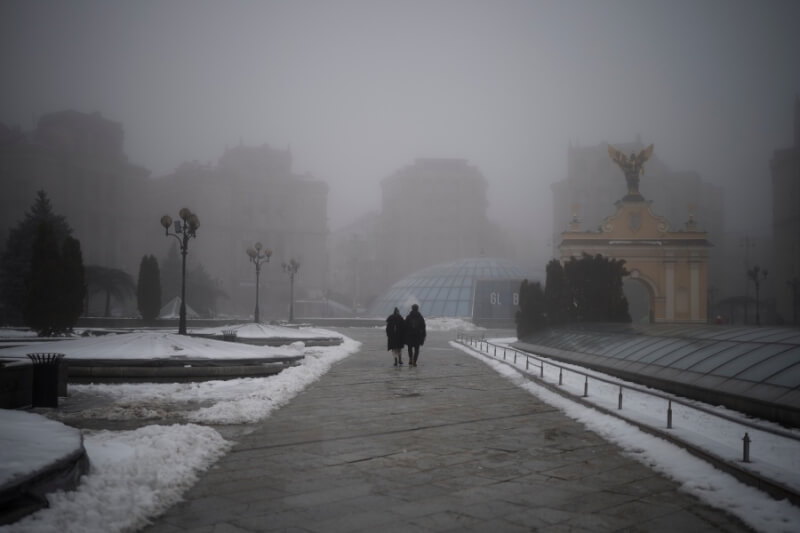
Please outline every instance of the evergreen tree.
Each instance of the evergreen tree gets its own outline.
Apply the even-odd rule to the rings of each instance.
[[[58,309],[57,300],[61,284],[59,279],[62,273],[61,264],[61,256],[52,224],[45,222],[41,222],[36,231],[32,245],[30,264],[25,285],[23,308],[25,324],[42,336],[49,336],[56,333],[55,325],[58,321]]]
[[[21,221],[9,231],[0,260],[0,301],[3,305],[1,320],[13,325],[24,325],[24,312],[26,293],[26,281],[30,274],[33,243],[41,222],[50,224],[54,234],[56,248],[53,250],[59,250],[61,244],[72,232],[65,218],[54,213],[49,199],[44,191],[40,190],[37,194],[34,203]]]
[[[142,257],[140,265],[137,287],[137,303],[138,309],[143,319],[148,322],[152,322],[158,317],[161,307],[161,290],[160,273],[157,259],[152,255]]]
[[[566,323],[570,315],[572,304],[572,300],[564,270],[559,260],[553,259],[546,265],[546,280],[544,297],[545,299],[545,306],[548,324],[553,325],[559,325]]]
[[[63,307],[61,311],[65,325],[70,331],[76,323],[82,312],[87,295],[85,270],[83,262],[81,246],[79,241],[71,237],[66,237],[62,249],[63,277]]]
[[[540,329],[545,328],[545,301],[543,291],[540,282],[529,282],[526,278],[521,284],[519,294],[519,309],[516,314],[517,337],[521,339]]]
[[[629,322],[628,304],[623,292],[623,284],[622,280],[628,273],[624,266],[625,261],[604,257],[598,253],[594,256],[584,253],[580,259],[573,257],[564,265],[564,271],[573,304],[568,315],[571,320],[579,322]]]

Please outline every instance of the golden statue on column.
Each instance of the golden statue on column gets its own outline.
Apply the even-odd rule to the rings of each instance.
[[[652,144],[637,154],[632,152],[630,156],[626,156],[620,151],[610,145],[608,147],[608,152],[611,158],[621,169],[624,173],[628,190],[628,194],[622,199],[627,200],[644,200],[638,189],[639,181],[639,176],[644,173],[644,163],[652,156],[654,145]]]

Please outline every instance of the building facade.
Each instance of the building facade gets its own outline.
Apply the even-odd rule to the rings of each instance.
[[[33,203],[38,190],[45,190],[55,213],[65,216],[76,238],[80,240],[85,264],[119,268],[135,275],[146,241],[140,224],[142,209],[147,199],[148,171],[129,163],[123,151],[123,126],[96,114],[86,114],[73,111],[65,111],[42,116],[34,132],[28,133],[4,127],[0,128],[0,186],[3,192],[0,201],[0,236],[4,244],[9,230],[19,223]]]
[[[463,159],[417,159],[414,163],[398,170],[381,182],[382,200],[377,257],[383,274],[382,286],[387,287],[405,276],[422,268],[463,258],[484,256],[507,257],[511,252],[511,246],[496,225],[487,219],[487,181],[478,169]]]
[[[201,223],[195,239],[190,240],[187,270],[201,266],[227,297],[220,299],[216,309],[204,312],[247,316],[253,312],[255,300],[255,268],[245,251],[257,241],[273,251],[270,263],[261,266],[260,303],[262,321],[288,317],[289,281],[280,264],[294,258],[301,266],[295,278],[295,293],[298,298],[322,294],[327,284],[328,184],[293,172],[291,150],[239,146],[225,151],[216,164],[184,163],[168,176],[151,178],[149,171],[128,162],[123,151],[123,126],[99,115],[65,111],[43,116],[31,134],[0,125],[0,186],[4,192],[0,199],[0,235],[4,241],[9,229],[19,223],[33,203],[37,190],[45,190],[56,213],[64,216],[81,243],[85,264],[122,269],[136,279],[142,256],[154,254],[162,265],[177,241],[165,237],[159,219],[165,213],[176,219],[180,208],[187,207],[197,214]],[[135,314],[135,304],[124,312]],[[187,304],[192,305],[192,295],[187,293]],[[164,294],[164,303],[172,296]]]
[[[799,324],[800,299],[800,97],[796,97],[794,105],[794,141],[791,147],[775,151],[770,165],[772,179],[773,211],[772,225],[774,242],[774,263],[770,271],[770,282],[774,296],[777,317],[784,323]]]
[[[694,227],[713,237],[714,245],[705,252],[708,258],[708,292],[706,299],[721,301],[732,296],[740,296],[746,288],[744,266],[738,277],[731,274],[729,256],[733,253],[740,255],[741,249],[730,250],[724,246],[724,196],[721,188],[705,181],[694,171],[678,172],[672,170],[658,157],[657,152],[649,158],[639,184],[641,195],[657,207],[658,216],[673,223],[687,221],[691,217]],[[580,220],[580,226],[586,230],[601,232],[607,216],[622,196],[624,185],[619,169],[609,156],[607,143],[591,146],[569,146],[567,153],[567,177],[551,185],[553,196],[553,243],[561,243],[562,233],[575,220]],[[635,142],[612,145],[624,154],[637,153],[646,147],[638,138]],[[709,308],[708,313],[710,319],[714,312]]]

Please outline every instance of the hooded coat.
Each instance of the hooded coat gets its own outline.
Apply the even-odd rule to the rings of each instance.
[[[405,333],[404,320],[398,309],[395,309],[393,314],[386,318],[387,350],[402,349],[404,345]]]
[[[426,326],[424,318],[415,305],[405,319],[405,343],[409,346],[420,346],[424,344],[426,333]]]

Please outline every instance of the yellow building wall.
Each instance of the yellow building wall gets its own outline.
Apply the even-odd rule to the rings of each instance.
[[[695,231],[693,223],[689,222],[685,231],[669,231],[669,222],[651,212],[649,202],[644,201],[622,202],[618,204],[617,213],[607,218],[597,232],[580,231],[577,223],[573,223],[569,231],[562,233],[562,242],[559,248],[562,262],[585,253],[592,255],[598,254],[616,259],[624,259],[631,279],[639,280],[649,289],[652,321],[656,323],[677,323],[684,322],[701,323],[707,321],[708,269],[708,244],[705,232]]]

